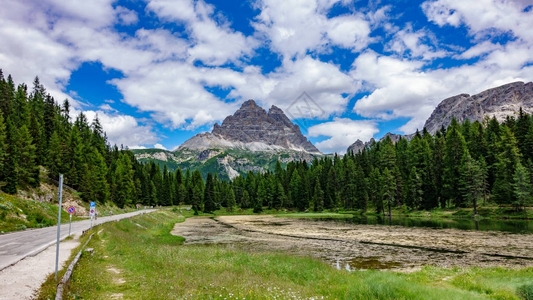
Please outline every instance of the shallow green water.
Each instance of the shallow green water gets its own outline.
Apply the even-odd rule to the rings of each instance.
[[[423,218],[391,217],[393,218],[383,217],[355,216],[352,218],[340,219],[326,218],[323,219],[338,222],[345,222],[357,224],[384,225],[393,225],[409,227],[447,228],[452,228],[464,230],[496,231],[500,231],[514,233],[522,233],[533,234],[533,221],[529,220],[491,220],[485,219],[477,221],[473,219],[430,218],[432,219]]]

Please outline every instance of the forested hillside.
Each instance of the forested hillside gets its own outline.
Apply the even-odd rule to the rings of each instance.
[[[36,78],[30,91],[25,84],[15,85],[10,75],[6,80],[0,72],[0,179],[2,191],[13,194],[27,186],[39,186],[41,165],[48,171],[48,177],[56,179],[61,172],[65,177],[65,184],[79,191],[83,200],[103,202],[111,201],[120,207],[132,204],[159,205],[191,204],[196,211],[211,212],[221,207],[234,208],[253,208],[257,213],[265,207],[321,211],[326,209],[369,210],[386,213],[399,206],[414,210],[442,207],[476,207],[482,200],[520,210],[532,203],[533,118],[521,112],[516,118],[509,117],[502,125],[495,119],[471,123],[467,120],[462,125],[453,120],[448,128],[443,128],[433,135],[427,132],[417,132],[411,140],[401,139],[395,143],[389,138],[374,143],[360,152],[331,157],[325,156],[310,162],[290,162],[284,169],[278,161],[273,172],[256,173],[250,172],[231,181],[221,180],[216,174],[208,173],[205,182],[199,171],[180,170],[172,171],[153,163],[142,164],[137,161],[131,151],[109,145],[97,117],[90,122],[82,112],[71,121],[68,100],[58,103],[50,96]]]
[[[301,210],[345,209],[365,211],[370,208],[380,213],[389,213],[392,208],[401,206],[413,210],[453,207],[477,207],[480,201],[490,201],[501,206],[508,206],[518,210],[532,204],[531,174],[533,150],[533,125],[531,116],[520,112],[517,118],[509,117],[502,125],[495,119],[487,119],[483,123],[466,121],[460,124],[453,119],[449,128],[443,128],[434,135],[418,131],[410,141],[403,138],[395,143],[388,137],[357,153],[350,153],[342,157],[316,159],[309,166],[306,162],[289,163],[285,171],[278,167],[274,173],[256,174],[236,178],[233,182],[237,203],[244,206],[292,207]]]
[[[145,176],[152,166],[139,165],[131,152],[108,144],[106,136],[97,117],[89,123],[84,113],[80,113],[73,121],[70,116],[70,105],[67,99],[60,104],[46,92],[45,88],[36,77],[30,90],[25,83],[16,85],[10,74],[6,79],[0,69],[0,185],[3,192],[15,195],[18,190],[27,187],[37,187],[40,183],[40,166],[44,166],[49,178],[57,180],[60,173],[64,174],[65,184],[77,190],[84,201],[113,202],[120,207],[138,202],[141,186],[150,186],[152,178]],[[143,198],[147,205],[159,202],[154,199]]]

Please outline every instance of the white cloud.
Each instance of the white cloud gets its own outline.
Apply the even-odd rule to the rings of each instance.
[[[360,121],[343,118],[335,118],[333,121],[320,124],[313,126],[308,129],[308,133],[312,137],[326,136],[330,138],[316,144],[315,146],[324,153],[332,153],[334,152],[343,154],[352,143],[359,139],[363,141],[368,141],[379,131],[375,122],[364,120]]]
[[[119,21],[122,25],[130,25],[134,24],[138,22],[138,17],[136,12],[128,9],[122,6],[117,6],[115,9],[116,14]]]
[[[341,3],[346,5],[348,1],[321,1],[317,0],[297,1],[271,0],[258,0],[255,6],[261,10],[253,25],[256,30],[264,35],[273,50],[281,54],[285,61],[295,58],[302,58],[309,52],[323,52],[328,50],[331,45],[335,45],[356,51],[363,49],[373,40],[369,37],[370,31],[370,22],[368,17],[360,13],[348,14],[331,18],[327,17],[329,10],[334,4]]]
[[[230,114],[237,108],[236,104],[226,104],[204,89],[203,77],[204,73],[216,72],[216,69],[207,68],[203,69],[179,62],[170,61],[152,65],[142,69],[126,78],[113,80],[111,82],[116,85],[124,96],[127,103],[144,111],[153,112],[153,116],[157,121],[167,125],[172,128],[191,129],[221,119]]]
[[[527,1],[491,0],[467,1],[441,0],[435,1],[427,1],[422,4],[422,8],[429,20],[434,22],[440,26],[448,25],[457,26],[463,24],[467,26],[471,35],[482,37],[490,30],[494,33],[503,33],[512,32],[515,36],[525,40],[533,40],[533,32],[531,29],[533,25],[533,11],[525,12],[523,10],[527,5]]]
[[[255,38],[251,37],[245,37],[242,33],[232,30],[227,22],[216,22],[212,16],[214,9],[212,5],[207,4],[203,1],[199,1],[193,2],[189,0],[172,1],[160,0],[153,0],[147,5],[147,9],[155,13],[162,18],[172,21],[184,23],[189,34],[191,46],[188,50],[189,59],[191,63],[198,59],[207,65],[217,66],[222,65],[228,62],[238,62],[238,59],[252,54],[255,47],[259,45]]]
[[[118,114],[109,114],[104,111],[83,111],[89,121],[92,122],[96,115],[97,115],[103,129],[107,133],[108,142],[113,145],[115,144],[119,146],[122,145],[132,148],[137,148],[142,145],[154,144],[158,139],[150,126],[146,126],[140,125],[134,117],[128,115]]]
[[[359,51],[363,49],[373,40],[369,36],[371,31],[369,22],[361,15],[346,15],[333,18],[328,21],[329,27],[327,34],[333,43],[347,49],[352,49],[355,51]]]
[[[419,58],[423,60],[430,60],[446,56],[448,54],[444,51],[437,49],[436,40],[433,34],[425,30],[414,31],[411,24],[407,24],[405,28],[395,33],[393,39],[386,45],[386,49],[389,51],[395,52],[404,57]]]
[[[167,150],[162,144],[156,143],[158,144],[154,144],[153,148],[165,150]]]
[[[295,61],[287,61],[276,71],[266,75],[260,74],[258,69],[252,68],[245,70],[244,75],[244,81],[234,81],[235,90],[229,96],[241,96],[245,99],[253,99],[260,100],[262,104],[266,106],[275,105],[283,109],[288,108],[303,92],[307,92],[309,95],[324,112],[323,118],[326,118],[332,114],[341,113],[345,111],[349,96],[343,98],[342,93],[353,95],[359,86],[357,82],[348,75],[340,71],[337,66],[307,56]]]
[[[109,111],[113,112],[117,111],[108,104],[106,103],[99,106],[99,108],[100,110],[105,111]]]

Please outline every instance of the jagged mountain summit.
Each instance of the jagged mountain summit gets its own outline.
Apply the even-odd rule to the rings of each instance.
[[[461,94],[443,100],[435,109],[425,123],[424,127],[431,133],[438,131],[442,126],[447,127],[454,116],[458,122],[462,122],[467,119],[471,121],[481,121],[486,117],[490,118],[494,117],[501,122],[508,116],[517,115],[521,106],[525,113],[531,114],[533,111],[533,82],[514,82],[484,91],[475,95]]]
[[[210,148],[236,148],[245,149],[253,151],[278,150],[284,149],[319,154],[321,153],[301,132],[299,127],[291,122],[280,108],[273,106],[269,109],[268,113],[253,100],[248,100],[232,115],[225,118],[221,125],[215,124],[211,133],[203,133],[197,135],[183,143],[178,149],[203,150]]]
[[[424,126],[428,132],[433,134],[443,127],[448,127],[454,116],[458,122],[462,122],[467,119],[471,121],[482,121],[486,117],[490,118],[494,117],[501,122],[508,116],[517,116],[520,108],[527,114],[533,114],[533,82],[514,82],[493,88],[471,96],[467,94],[461,94],[442,100],[426,121]],[[348,147],[347,151],[356,153],[366,147],[370,146],[374,140],[372,139],[368,142],[363,142],[358,140]],[[384,138],[389,135],[394,143],[401,137],[409,139],[414,134],[402,135],[387,133]]]
[[[215,124],[212,131],[198,134],[186,141],[173,152],[164,150],[156,149],[133,150],[138,160],[146,162],[153,161],[161,165],[166,165],[169,170],[182,169],[198,169],[204,176],[209,172],[216,173],[221,178],[231,179],[241,174],[245,174],[250,171],[255,172],[262,172],[274,169],[277,161],[284,165],[291,161],[300,160],[312,161],[315,157],[319,157],[323,155],[301,132],[299,127],[291,122],[280,108],[273,106],[267,112],[252,100],[248,100],[232,115],[225,118],[221,125]]]

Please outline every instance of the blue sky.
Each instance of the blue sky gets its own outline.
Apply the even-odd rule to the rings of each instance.
[[[443,99],[461,93],[475,94],[489,88],[516,81],[532,81],[533,75],[533,0],[485,0],[471,1],[439,0],[418,1],[272,0],[219,1],[167,0],[3,0],[0,15],[0,66],[5,74],[11,74],[17,83],[30,83],[37,75],[56,100],[71,99],[77,113],[84,111],[91,120],[97,114],[107,133],[110,142],[134,148],[163,148],[172,150],[195,134],[211,130],[213,125],[234,112],[246,99],[255,99],[266,111],[273,104],[286,111],[302,104],[297,100],[304,92],[317,103],[314,112],[294,121],[301,125],[302,132],[324,153],[342,152],[357,139],[379,138],[388,132],[411,133],[421,128],[437,104]]]

